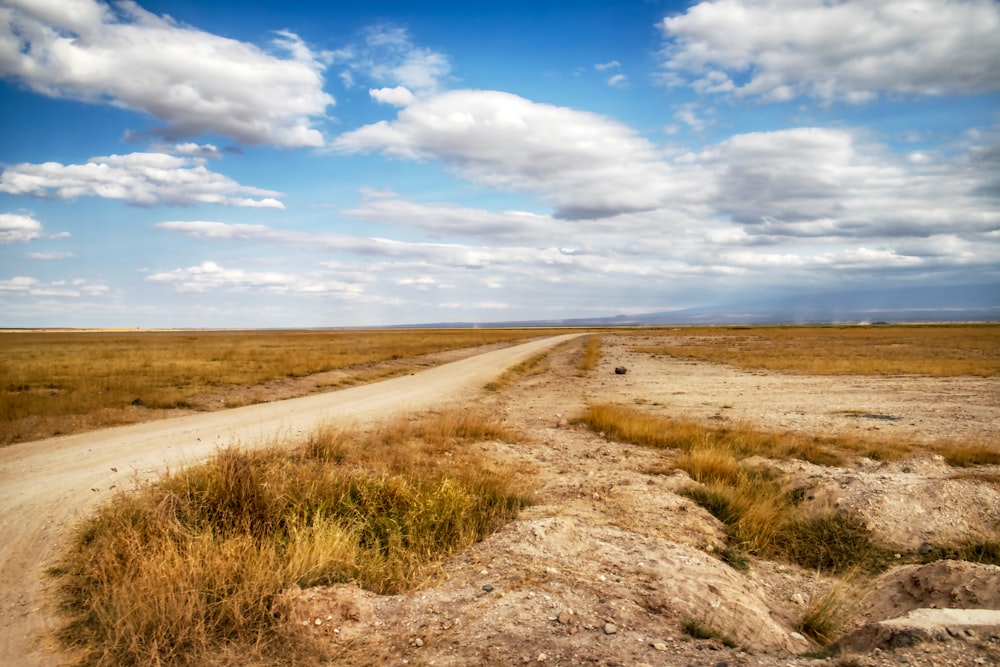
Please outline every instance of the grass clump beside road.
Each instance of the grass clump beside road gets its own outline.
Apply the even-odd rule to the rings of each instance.
[[[589,372],[595,368],[601,356],[601,348],[603,340],[601,334],[589,334],[584,340],[582,353],[579,362],[579,372],[584,373]]]
[[[291,452],[275,446],[258,451],[224,450],[206,464],[180,472],[135,493],[119,495],[84,524],[52,573],[68,623],[59,635],[64,648],[76,649],[80,665],[300,664],[304,652],[273,614],[272,600],[287,587],[353,582],[380,594],[410,590],[432,579],[442,558],[477,541],[513,518],[531,500],[531,490],[522,472],[486,459],[470,442],[476,440],[517,438],[492,417],[466,410],[413,421],[405,420],[362,434],[322,428],[305,445]]]

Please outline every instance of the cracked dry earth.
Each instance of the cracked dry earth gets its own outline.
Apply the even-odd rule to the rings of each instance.
[[[918,642],[862,642],[836,657],[816,658],[815,647],[793,629],[812,597],[824,593],[833,581],[791,565],[753,560],[748,571],[736,571],[711,554],[725,542],[720,522],[679,493],[690,481],[684,473],[648,474],[668,462],[672,454],[610,441],[569,421],[589,403],[618,402],[672,417],[749,422],[763,429],[899,436],[915,441],[974,438],[1000,442],[1000,378],[818,377],[740,371],[729,367],[636,353],[637,338],[606,334],[598,368],[582,376],[576,369],[581,339],[550,352],[544,373],[528,376],[509,389],[480,399],[526,436],[519,444],[491,442],[476,444],[492,456],[532,468],[538,482],[537,503],[497,533],[444,563],[439,578],[416,593],[383,597],[349,586],[287,591],[278,603],[300,632],[333,645],[339,664],[438,665],[633,665],[726,666],[886,665],[943,666],[1000,664],[1000,624]],[[1000,524],[1000,466],[984,467],[961,479],[938,458],[924,457],[885,465],[865,460],[845,468],[824,468],[795,461],[778,463],[791,476],[814,484],[814,502],[829,502],[861,518],[881,542],[902,552],[960,535],[987,534]],[[900,565],[865,586],[850,628],[928,608],[1000,609],[1000,568],[943,560],[928,566]],[[717,630],[725,639],[692,640],[682,627],[692,620]],[[615,375],[615,366],[627,366],[627,375]]]

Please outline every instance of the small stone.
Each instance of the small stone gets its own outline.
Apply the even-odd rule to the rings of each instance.
[[[487,584],[482,586],[482,590],[487,593],[493,592],[494,588],[492,585]]]
[[[615,368],[615,374],[622,375],[627,374],[628,370],[625,366],[619,366]]]
[[[542,663],[540,662],[545,662],[548,658],[548,656],[544,653],[539,653],[536,659],[537,662]]]
[[[668,644],[661,642],[657,642],[652,644],[653,648],[658,651],[668,651]]]
[[[615,624],[608,622],[603,626],[603,630],[606,635],[613,635],[617,633],[617,628]]]
[[[418,648],[420,648],[424,646],[424,641],[419,637],[418,637],[414,639],[414,645]]]
[[[565,625],[570,623],[571,619],[571,615],[568,611],[563,611],[558,615],[557,619],[559,623]]]
[[[318,626],[322,625],[323,621],[321,618],[317,617],[314,621],[314,625]]]

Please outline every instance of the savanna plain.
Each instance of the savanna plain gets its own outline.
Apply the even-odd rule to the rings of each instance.
[[[44,642],[77,665],[512,665],[1000,665],[1000,325],[899,326],[731,327],[590,330],[510,369],[458,402],[353,424],[327,423],[304,436],[251,447],[223,447],[209,461],[131,485],[63,531],[61,554],[46,566],[46,586],[62,621]],[[44,446],[50,436],[313,394],[396,376],[554,332],[487,330],[329,332],[17,332],[1,334],[3,445]],[[29,609],[3,609],[5,626]]]

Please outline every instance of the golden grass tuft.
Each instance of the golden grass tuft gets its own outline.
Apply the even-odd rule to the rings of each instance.
[[[979,442],[967,442],[958,443],[938,443],[929,447],[931,451],[944,457],[946,464],[955,467],[970,467],[984,465],[1000,465],[1000,444],[985,441]]]
[[[583,350],[579,363],[579,372],[584,373],[591,371],[596,367],[601,355],[602,337],[598,334],[590,334],[584,339]]]
[[[208,463],[174,474],[133,494],[120,494],[83,525],[51,574],[69,623],[58,634],[63,647],[77,652],[79,665],[162,665],[219,664],[219,654],[236,651],[243,661],[299,665],[303,656],[294,636],[284,633],[271,605],[277,594],[290,587],[353,581],[380,594],[410,590],[434,578],[442,558],[481,539],[514,517],[531,499],[531,487],[522,472],[489,460],[470,443],[481,438],[516,438],[493,417],[472,411],[450,412],[424,419],[404,420],[363,433],[344,432],[331,427],[318,430],[304,447],[291,451],[275,447],[257,451],[223,450]]]
[[[488,383],[484,387],[487,391],[498,392],[510,386],[523,378],[545,373],[547,369],[545,362],[548,356],[548,352],[543,352],[520,363],[506,370],[495,380]]]
[[[712,429],[697,421],[674,419],[615,404],[596,404],[588,407],[583,414],[573,421],[614,439],[639,445],[667,449],[676,449],[686,452],[698,451],[700,456],[708,456],[707,452],[727,452],[740,458],[757,455],[776,458],[796,458],[820,465],[839,465],[845,460],[841,450],[849,450],[860,445],[856,441],[845,438],[822,438],[786,432],[766,432],[742,423]]]
[[[859,595],[857,580],[857,573],[848,573],[836,579],[826,591],[811,598],[803,615],[796,626],[797,630],[821,646],[827,646],[840,637],[844,629],[856,612]]]

